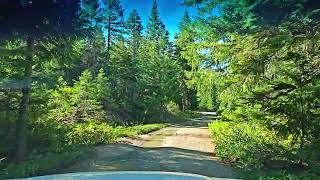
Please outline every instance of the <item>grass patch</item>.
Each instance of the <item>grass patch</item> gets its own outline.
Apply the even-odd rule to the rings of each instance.
[[[148,124],[146,125],[139,125],[131,127],[118,127],[114,129],[114,131],[116,135],[117,138],[126,137],[130,137],[143,134],[147,134],[161,129],[167,126],[164,124]]]

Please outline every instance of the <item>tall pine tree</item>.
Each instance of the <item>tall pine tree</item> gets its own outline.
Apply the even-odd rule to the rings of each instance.
[[[23,59],[24,71],[21,86],[21,98],[19,108],[19,115],[16,124],[16,153],[15,158],[17,162],[19,162],[24,159],[27,148],[27,125],[29,121],[29,114],[33,75],[33,70],[34,66],[41,64],[35,60],[38,58],[35,51],[38,42],[45,37],[47,38],[53,34],[62,36],[68,32],[74,33],[74,21],[76,12],[78,8],[77,0],[67,1],[66,0],[60,1],[41,0],[28,1],[25,0],[21,1],[0,1],[0,37],[9,37],[13,34],[18,35],[24,39],[26,46],[21,59]]]
[[[192,26],[192,22],[188,12],[186,11],[179,25],[179,33],[176,34],[175,41],[175,55],[183,71],[182,72],[179,85],[183,95],[182,95],[181,99],[179,103],[183,110],[190,109],[195,109],[197,106],[197,99],[195,90],[187,87],[185,81],[186,77],[184,72],[191,71],[192,69],[185,58],[183,58],[182,53],[187,50],[187,46],[191,45],[195,40],[195,32],[193,32]]]
[[[136,59],[136,56],[137,52],[142,36],[142,30],[143,28],[141,23],[141,19],[137,11],[137,10],[134,9],[130,14],[126,23],[126,28],[128,32],[129,37],[128,37],[131,51],[132,59]]]
[[[151,40],[156,41],[162,40],[165,39],[168,43],[168,35],[169,35],[165,28],[165,26],[160,17],[158,9],[157,1],[155,0],[152,7],[151,14],[149,18],[149,21],[147,25],[146,37]]]
[[[107,56],[106,62],[107,66],[110,59],[110,52],[111,44],[120,37],[122,36],[123,28],[123,14],[124,12],[121,5],[120,0],[103,0],[99,1],[99,6],[97,10],[97,19],[101,26],[103,30],[104,31],[105,31],[107,36],[106,40],[107,50]]]
[[[96,20],[97,16],[98,1],[96,0],[82,0],[80,3],[79,20],[83,30],[88,30],[84,32],[87,33],[91,33],[98,25],[98,21]]]

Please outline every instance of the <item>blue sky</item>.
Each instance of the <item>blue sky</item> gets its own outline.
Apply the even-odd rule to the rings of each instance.
[[[182,5],[183,1],[184,0],[157,0],[159,12],[160,12],[160,16],[170,34],[170,40],[173,40],[174,36],[174,34],[178,32],[178,25],[182,18],[186,9],[187,9],[191,16],[196,14],[196,10],[185,7]],[[146,25],[148,21],[152,6],[153,2],[153,0],[121,0],[123,7],[125,11],[125,15],[126,19],[128,15],[133,9],[136,9],[141,17],[143,24],[144,28],[146,28]]]

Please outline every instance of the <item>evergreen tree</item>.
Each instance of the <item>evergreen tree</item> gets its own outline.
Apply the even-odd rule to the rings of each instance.
[[[185,11],[184,15],[181,22],[179,23],[179,27],[180,31],[184,30],[190,27],[190,26],[192,22],[190,17],[188,11]]]
[[[126,23],[126,27],[129,32],[129,37],[132,38],[136,39],[137,38],[141,38],[142,34],[143,27],[142,26],[141,19],[137,11],[137,10],[133,9],[128,18]]]
[[[63,1],[59,2],[55,1],[24,1],[18,1],[4,2],[4,6],[0,5],[1,18],[0,23],[1,28],[0,31],[0,37],[8,37],[13,34],[22,37],[25,41],[27,51],[22,55],[21,59],[24,59],[24,71],[23,84],[21,87],[21,92],[22,96],[19,107],[19,116],[16,122],[16,134],[17,138],[16,149],[16,161],[18,162],[22,161],[26,153],[27,141],[27,126],[29,119],[29,112],[32,86],[33,67],[37,64],[35,60],[36,54],[34,51],[37,42],[46,36],[50,36],[54,34],[64,35],[68,32],[74,33],[75,15],[78,9],[78,4],[76,0],[70,1]],[[19,23],[19,27],[15,25]]]
[[[90,71],[95,78],[100,69],[105,67],[105,58],[107,54],[105,47],[105,43],[103,33],[100,29],[95,29],[90,32],[92,32],[92,36],[91,37],[87,37],[85,41],[86,45],[85,50],[83,53],[82,60],[84,67]]]
[[[131,52],[131,53],[133,60],[137,58],[136,57],[138,49],[142,36],[142,30],[143,28],[141,23],[141,19],[137,11],[133,9],[129,16],[126,23],[126,27],[128,31],[129,35],[129,38],[128,36]]]
[[[65,123],[71,123],[91,121],[104,121],[104,113],[102,109],[102,105],[99,100],[101,95],[100,93],[97,93],[97,87],[101,88],[100,84],[96,83],[91,74],[87,69],[80,76],[78,81],[76,81],[73,87],[67,85],[67,83],[60,77],[57,90],[53,91],[50,98],[49,103],[48,103],[51,109],[49,112],[49,119],[51,119]],[[101,78],[101,75],[98,76]]]
[[[172,57],[169,51],[163,51],[164,53],[159,52],[159,47],[158,43],[147,39],[144,39],[141,44],[138,55],[138,75],[137,80],[139,96],[139,99],[141,99],[141,103],[137,104],[137,108],[140,109],[140,117],[147,123],[149,118],[155,120],[164,119],[164,115],[166,114],[166,109],[165,104],[171,101],[177,102],[179,94],[178,79],[181,72],[180,66],[178,64]]]
[[[179,24],[179,31],[176,35],[175,40],[175,56],[179,63],[182,69],[182,71],[180,77],[180,87],[182,94],[179,104],[182,108],[184,110],[189,109],[193,109],[197,107],[197,103],[196,92],[193,86],[189,84],[190,88],[189,89],[185,81],[187,77],[185,73],[192,70],[191,66],[188,63],[187,59],[184,58],[182,54],[186,51],[187,51],[187,47],[191,45],[195,42],[195,33],[193,29],[192,28],[192,23],[189,15],[187,11],[186,11],[183,17],[181,22]]]
[[[291,151],[287,156],[294,156],[301,166],[303,162],[310,161],[311,156],[307,156],[311,148],[319,147],[319,134],[319,124],[315,123],[319,117],[319,107],[317,107],[319,90],[318,84],[319,80],[319,62],[317,57],[319,37],[318,33],[319,11],[319,4],[312,0],[300,1],[293,0],[284,2],[280,0],[242,1],[226,0],[228,1],[201,1],[203,11],[211,16],[212,8],[219,7],[222,13],[220,16],[213,16],[209,19],[202,19],[198,21],[197,28],[202,39],[196,44],[188,47],[186,58],[191,65],[199,68],[196,72],[202,71],[203,68],[216,74],[217,79],[214,83],[219,93],[220,110],[224,119],[230,120],[258,122],[287,138],[293,137]],[[200,48],[208,53],[199,52]],[[186,3],[197,3],[191,0]],[[198,81],[194,78],[193,82]]]
[[[111,44],[120,37],[122,36],[123,28],[123,10],[121,5],[120,0],[101,0],[99,4],[99,6],[97,10],[97,20],[101,25],[104,32],[105,29],[107,37],[106,39],[107,43],[106,42],[107,48],[107,54],[106,65],[108,65],[108,61],[110,60],[110,56]]]
[[[90,30],[94,30],[98,25],[97,17],[98,1],[96,0],[83,0],[79,2],[81,3],[80,4],[79,18],[80,24],[81,24],[83,29],[86,30],[85,33],[89,33],[93,32]]]
[[[133,113],[134,109],[133,103],[136,103],[132,100],[133,98],[133,91],[135,88],[136,76],[135,63],[130,57],[128,48],[127,48],[124,39],[115,44],[113,50],[111,54],[110,69],[110,79],[112,86],[112,96],[114,100],[118,107],[115,109],[120,116],[126,121],[133,120],[135,114]]]
[[[80,4],[79,19],[81,26],[82,34],[86,37],[85,40],[86,48],[82,60],[86,69],[89,69],[93,76],[96,76],[100,68],[105,67],[106,65],[105,59],[107,55],[107,51],[105,49],[105,44],[104,29],[99,26],[99,19],[98,15],[98,11],[100,7],[98,0],[82,0]]]
[[[161,41],[165,40],[166,46],[168,43],[168,35],[169,35],[165,28],[165,26],[160,18],[158,8],[157,1],[155,0],[152,7],[151,14],[149,17],[149,20],[147,25],[146,36],[149,40],[157,41]]]
[[[97,95],[97,100],[102,103],[104,110],[107,114],[108,114],[112,113],[112,109],[113,111],[116,107],[115,106],[114,99],[112,96],[112,94],[109,80],[104,72],[105,71],[101,68],[98,73],[95,80],[96,87],[95,91],[96,90],[95,94]]]

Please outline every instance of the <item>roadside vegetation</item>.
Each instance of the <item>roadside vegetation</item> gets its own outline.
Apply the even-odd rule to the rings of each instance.
[[[69,166],[79,162],[80,159],[86,159],[87,157],[94,156],[95,152],[90,147],[103,144],[107,144],[115,142],[120,138],[127,137],[131,137],[142,134],[146,134],[160,129],[165,127],[165,124],[154,124],[140,125],[129,127],[117,126],[116,128],[105,123],[89,122],[90,123],[76,124],[60,127],[61,129],[51,130],[48,135],[54,134],[55,137],[47,137],[52,144],[45,148],[38,148],[26,158],[23,162],[18,164],[12,163],[8,163],[2,171],[0,171],[0,179],[15,178],[27,177],[51,174],[58,173]],[[2,164],[9,161],[3,160]]]
[[[216,0],[210,1],[202,0],[198,1],[186,0],[188,5],[197,7],[202,16],[195,19],[189,29],[185,32],[185,36],[194,35],[198,41],[189,43],[182,55],[191,64],[192,70],[186,74],[191,78],[190,83],[196,87],[202,87],[202,91],[196,91],[202,94],[200,103],[211,102],[221,117],[219,122],[210,122],[209,126],[216,148],[216,155],[225,162],[239,168],[245,179],[319,179],[320,175],[320,142],[319,132],[320,126],[320,98],[320,91],[319,30],[319,12],[320,6],[319,2],[308,0],[264,0],[256,1],[244,0],[240,1],[228,0],[220,1]]]
[[[298,158],[299,149],[298,145],[294,145],[292,136],[287,138],[279,137],[274,131],[267,129],[262,124],[241,122],[241,123],[217,121],[209,124],[209,129],[212,135],[215,146],[215,155],[222,159],[224,163],[231,165],[238,168],[237,173],[239,176],[245,179],[257,179],[261,178],[266,179],[319,179],[319,173],[320,163],[315,160],[310,158],[301,165]],[[304,153],[310,153],[307,155],[317,154],[314,149]]]

